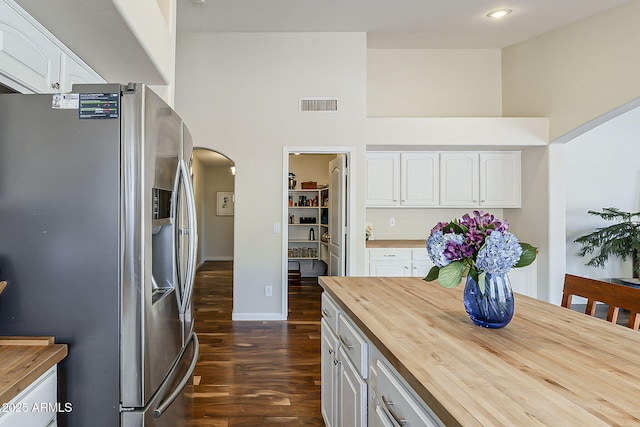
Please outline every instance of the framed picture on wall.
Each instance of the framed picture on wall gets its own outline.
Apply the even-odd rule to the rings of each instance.
[[[233,215],[233,192],[217,192],[217,204],[216,215],[221,216],[229,216]]]

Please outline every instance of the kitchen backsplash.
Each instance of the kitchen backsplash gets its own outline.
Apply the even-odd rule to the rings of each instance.
[[[373,239],[377,240],[392,239],[415,239],[419,240],[427,238],[431,230],[436,223],[440,221],[449,221],[462,216],[466,213],[473,211],[473,208],[463,208],[459,209],[443,208],[368,208],[366,212],[366,224],[371,225],[373,229],[372,233]],[[485,209],[485,212],[490,212],[499,218],[504,219],[503,214],[503,209]],[[391,223],[395,223],[392,227]]]

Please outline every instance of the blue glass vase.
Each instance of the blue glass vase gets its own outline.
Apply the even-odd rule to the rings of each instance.
[[[506,326],[512,319],[514,312],[514,297],[507,274],[491,274],[487,273],[485,283],[485,292],[481,293],[478,283],[468,274],[463,296],[464,305],[467,313],[472,321],[477,325],[484,327],[496,329]]]

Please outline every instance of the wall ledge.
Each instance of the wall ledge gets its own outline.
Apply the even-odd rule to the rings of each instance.
[[[470,146],[513,147],[544,146],[549,144],[549,119],[544,117],[489,117],[459,118],[367,118],[365,122],[365,142],[368,148],[372,146],[394,146],[397,150],[399,146]]]

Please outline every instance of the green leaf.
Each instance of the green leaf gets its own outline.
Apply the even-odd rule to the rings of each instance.
[[[428,273],[428,275],[422,280],[427,281],[433,281],[437,279],[438,279],[440,268],[436,266],[433,266]]]
[[[454,221],[450,222],[448,225],[443,228],[443,232],[446,233],[452,231],[457,234],[464,234],[468,232],[468,228],[454,220]]]
[[[477,284],[479,281],[479,277],[478,270],[475,268],[468,268],[467,270],[467,274],[471,276],[476,282]]]
[[[443,286],[447,288],[452,288],[460,284],[462,277],[462,273],[464,269],[464,265],[461,261],[457,261],[451,263],[444,267],[440,268],[438,278],[438,282]]]
[[[485,273],[484,271],[479,274],[477,284],[478,282],[478,286],[482,294],[484,295],[485,291],[486,275],[486,271]]]
[[[537,252],[537,248],[527,243],[522,243],[521,241],[520,245],[523,252],[518,261],[515,265],[516,268],[525,267],[531,264],[536,258]]]

